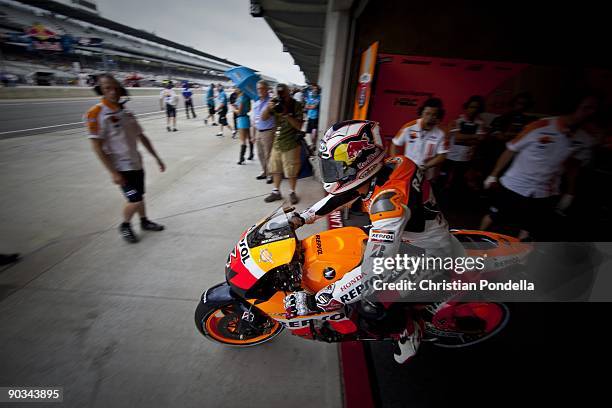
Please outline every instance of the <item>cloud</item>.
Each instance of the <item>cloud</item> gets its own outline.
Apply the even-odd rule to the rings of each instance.
[[[120,0],[98,0],[97,4],[102,16],[129,26],[151,32],[163,38],[177,42],[260,71],[281,81],[302,84],[306,81],[289,53],[282,52],[282,45],[274,33],[263,19],[250,17],[248,0],[178,0],[174,1],[162,0],[132,1]]]

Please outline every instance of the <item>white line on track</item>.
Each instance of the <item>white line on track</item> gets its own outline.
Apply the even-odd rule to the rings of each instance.
[[[52,104],[62,104],[79,102],[94,101],[99,101],[100,97],[81,97],[77,98],[63,98],[47,99],[43,100],[39,99],[34,99],[31,103],[23,100],[9,100],[6,102],[0,100],[0,106],[22,106],[29,105]],[[138,95],[136,96],[130,96],[130,99],[147,98],[155,98],[160,99],[159,95]]]
[[[31,131],[49,129],[66,126],[76,125],[80,124],[84,125],[86,123],[83,121],[79,122],[68,123],[41,127],[25,129],[16,130],[0,132],[0,135],[12,134],[13,133],[19,133]],[[155,111],[153,112],[144,113],[138,114],[133,115],[135,116],[143,116],[148,115],[165,113],[165,111]]]

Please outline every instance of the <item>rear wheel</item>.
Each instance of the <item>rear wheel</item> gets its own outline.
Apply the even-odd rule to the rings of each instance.
[[[507,325],[510,313],[508,307],[502,303],[469,302],[467,303],[450,303],[438,310],[431,320],[425,323],[426,341],[431,341],[435,346],[450,348],[457,348],[469,346],[485,341],[498,333]]]
[[[211,309],[200,301],[195,313],[195,322],[198,329],[202,334],[211,340],[223,344],[238,347],[243,347],[254,346],[263,343],[272,339],[276,336],[283,330],[283,326],[278,322],[266,316],[256,316],[253,323],[242,320],[242,310],[235,304],[230,304]]]

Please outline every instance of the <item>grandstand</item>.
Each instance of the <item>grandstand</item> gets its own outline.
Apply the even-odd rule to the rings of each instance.
[[[119,78],[137,86],[161,86],[164,81],[170,79],[176,81],[186,80],[196,84],[225,83],[229,81],[223,72],[240,64],[158,37],[151,33],[133,28],[107,19],[96,13],[95,2],[86,2],[90,10],[54,1],[32,0],[17,1],[9,0],[0,0],[1,71],[4,77],[14,78],[17,83],[37,84],[38,72],[53,76],[52,84],[84,84],[82,78],[108,71],[112,72]],[[273,78],[264,77],[276,83]]]

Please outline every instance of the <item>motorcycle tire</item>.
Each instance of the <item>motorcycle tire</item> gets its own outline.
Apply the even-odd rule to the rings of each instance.
[[[258,345],[271,340],[279,334],[284,328],[282,324],[270,318],[264,322],[271,325],[263,330],[263,333],[249,333],[249,331],[238,332],[238,329],[241,317],[241,312],[237,309],[235,304],[229,304],[211,308],[200,302],[195,312],[195,323],[198,331],[208,339],[214,342],[234,347],[250,347]]]
[[[458,304],[450,307],[461,308],[471,308],[474,316],[443,316],[436,314],[431,321],[425,321],[425,335],[423,341],[432,343],[435,346],[447,348],[461,348],[475,345],[491,338],[499,333],[507,324],[509,320],[510,314],[509,308],[503,303],[468,303]]]

